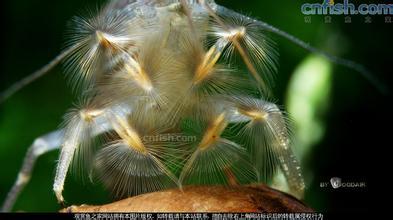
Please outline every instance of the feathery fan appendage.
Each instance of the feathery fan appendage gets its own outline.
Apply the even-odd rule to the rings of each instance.
[[[127,196],[136,195],[178,185],[177,177],[173,174],[170,168],[175,169],[174,164],[177,165],[174,161],[179,161],[183,153],[181,148],[184,143],[179,142],[174,144],[163,138],[164,135],[175,135],[166,133],[171,128],[163,127],[159,128],[159,118],[152,119],[150,114],[146,114],[140,109],[136,109],[130,114],[122,117],[116,114],[110,117],[111,122],[114,132],[112,136],[114,140],[110,142],[97,153],[95,160],[95,176],[104,183],[105,186],[112,191],[117,198],[122,198]]]
[[[257,182],[268,182],[279,168],[283,171],[293,189],[300,189],[301,178],[298,163],[292,152],[288,125],[284,115],[275,105],[253,97],[260,93],[258,80],[246,76],[235,68],[231,58],[234,51],[238,51],[254,78],[260,77],[267,85],[271,85],[271,76],[275,69],[275,51],[272,43],[258,28],[248,21],[223,15],[215,15],[215,1],[189,0],[120,0],[112,1],[95,16],[87,19],[76,19],[71,42],[76,49],[68,57],[66,67],[74,87],[82,89],[82,95],[89,97],[90,103],[67,115],[66,137],[65,146],[76,144],[73,157],[76,164],[88,161],[88,169],[118,198],[154,191],[184,184],[243,184]],[[102,133],[105,139],[100,146],[91,147],[93,138]],[[105,124],[106,129],[99,129],[100,124]],[[231,132],[235,126],[237,131]]]
[[[256,65],[261,74],[267,79],[271,80],[273,74],[277,72],[277,61],[278,53],[275,44],[261,28],[253,23],[240,17],[228,17],[228,15],[221,15],[223,22],[228,26],[224,27],[217,23],[214,23],[209,31],[212,36],[217,40],[221,40],[222,44],[227,44],[224,46],[232,48],[234,47],[233,42],[237,39],[245,49],[246,48],[248,55]],[[228,58],[232,56],[233,48],[224,56]],[[271,83],[274,81],[270,81],[267,83]]]
[[[187,159],[187,162],[184,166],[180,175],[180,182],[183,184],[207,184],[211,185],[218,184],[234,184],[251,183],[256,181],[256,174],[252,165],[248,162],[246,150],[237,144],[226,139],[219,139],[208,148],[204,149],[197,148],[193,154]]]
[[[245,182],[248,183],[256,181],[256,173],[254,167],[249,162],[247,153],[245,148],[227,138],[225,132],[228,126],[228,122],[226,112],[220,113],[216,112],[210,114],[210,120],[204,121],[192,121],[186,125],[186,130],[198,137],[196,142],[192,144],[192,151],[187,158],[184,166],[180,175],[180,182],[186,184],[192,183],[207,184],[237,184]]]
[[[239,138],[249,151],[253,162],[258,172],[259,181],[266,181],[271,180],[278,170],[281,169],[286,177],[289,187],[293,192],[301,197],[304,187],[304,182],[301,173],[299,164],[292,150],[292,142],[289,119],[285,115],[275,104],[259,99],[244,97],[236,97],[229,100],[232,110],[232,114],[231,119],[237,122],[243,123],[238,134]]]
[[[97,16],[92,14],[88,18],[76,17],[72,20],[68,34],[68,45],[76,46],[74,50],[67,57],[65,64],[65,69],[68,74],[69,79],[74,89],[84,89],[91,88],[99,78],[103,76],[107,71],[112,69],[115,64],[114,60],[122,59],[125,54],[130,54],[132,50],[137,48],[147,33],[152,33],[154,29],[153,25],[144,18],[124,10],[111,11],[104,7],[99,11]]]
[[[257,82],[260,88],[261,92],[264,96],[271,96],[271,88],[274,84],[274,73],[277,72],[277,60],[278,54],[274,46],[274,42],[270,40],[260,27],[251,21],[245,19],[241,16],[234,14],[226,14],[221,11],[215,11],[210,8],[210,13],[213,17],[213,21],[210,27],[209,34],[218,43],[224,48],[226,48],[223,56],[230,60],[236,50],[237,51],[250,73]],[[209,11],[209,6],[206,6]]]
[[[99,180],[101,180],[108,189],[111,190],[116,198],[122,198],[134,195],[160,190],[168,187],[177,185],[176,178],[165,166],[162,161],[150,153],[143,153],[134,149],[124,142],[121,141],[112,143],[100,150],[97,155],[95,163],[96,172]]]
[[[106,110],[102,108],[91,100],[85,98],[79,101],[74,108],[70,109],[64,117],[64,121],[62,125],[64,134],[63,145],[72,145],[76,147],[73,153],[72,151],[73,156],[71,166],[73,172],[84,179],[86,172],[90,173],[92,166],[93,159],[96,147],[100,142],[100,140],[92,137],[96,136],[97,130],[104,129],[106,123],[102,123],[102,119],[97,119],[102,117],[106,114]]]

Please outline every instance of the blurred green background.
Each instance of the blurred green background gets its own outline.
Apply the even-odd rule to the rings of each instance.
[[[296,141],[297,139],[296,153],[301,157],[307,184],[305,202],[316,210],[325,212],[334,211],[366,211],[370,209],[370,197],[378,179],[374,171],[383,166],[386,161],[380,159],[387,147],[384,140],[388,137],[388,131],[381,126],[391,122],[391,111],[387,105],[393,99],[388,95],[382,95],[355,71],[332,64],[321,58],[313,55],[285,39],[271,34],[280,52],[279,67],[274,93],[278,104],[282,105],[294,118]],[[325,23],[325,16],[311,16],[311,23],[306,23],[300,8],[305,1],[295,0],[268,1],[254,0],[216,0],[221,4],[235,10],[260,19],[284,30],[317,47],[334,54],[355,60],[365,65],[390,87],[393,60],[391,41],[393,23],[385,23],[385,16],[372,16],[372,22],[368,24],[363,16],[352,16],[352,23],[344,23],[344,16],[332,16],[332,23]],[[70,18],[85,9],[101,5],[102,1],[73,0],[61,1],[42,0],[38,1],[23,0],[15,1],[7,0],[2,2],[3,29],[2,56],[0,90],[3,90],[19,79],[47,63],[61,51],[64,41],[63,35]],[[66,83],[60,66],[51,73],[24,89],[0,106],[0,201],[2,202],[16,177],[26,151],[35,138],[57,128],[62,121],[62,116],[72,104],[74,97]],[[38,160],[31,182],[22,193],[13,210],[33,211],[37,212],[56,211],[60,208],[52,191],[52,184],[58,151],[43,156]],[[64,195],[68,204],[101,203],[110,201],[110,195],[97,184],[82,182],[70,176],[66,183]],[[346,181],[366,182],[368,187],[360,189],[341,189],[323,188],[319,185],[337,176]]]

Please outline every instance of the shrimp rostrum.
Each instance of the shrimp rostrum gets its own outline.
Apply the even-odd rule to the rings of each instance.
[[[72,20],[68,47],[62,54],[67,78],[78,97],[77,104],[64,115],[64,123],[60,129],[36,139],[27,154],[21,171],[3,206],[3,210],[10,210],[19,193],[28,181],[36,158],[47,151],[60,149],[53,189],[59,203],[65,202],[62,193],[66,177],[74,166],[79,173],[82,169],[93,180],[100,181],[117,199],[172,187],[181,187],[188,184],[228,184],[269,183],[277,172],[284,174],[291,194],[301,199],[305,187],[298,162],[293,153],[289,121],[285,113],[275,104],[268,101],[272,99],[271,89],[277,62],[277,54],[274,43],[266,36],[264,28],[254,20],[218,5],[212,0],[113,0],[97,11],[96,15],[85,18],[77,17]]]

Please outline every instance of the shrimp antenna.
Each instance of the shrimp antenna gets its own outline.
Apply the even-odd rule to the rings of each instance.
[[[308,51],[322,56],[334,63],[354,70],[358,72],[368,81],[381,93],[385,95],[389,93],[389,90],[385,84],[383,83],[376,77],[366,68],[362,65],[353,61],[338,57],[316,48],[294,36],[267,23],[251,18],[220,5],[216,4],[215,9],[218,14],[230,14],[242,17],[244,19],[254,23],[255,24],[266,30],[276,34],[286,39]]]
[[[3,92],[0,93],[0,104],[2,103],[26,86],[30,84],[43,76],[48,73],[54,68],[65,58],[71,54],[76,48],[80,46],[79,44],[75,44],[75,45],[65,50],[54,58],[53,60],[41,68],[31,74],[30,74],[24,78],[16,82]]]

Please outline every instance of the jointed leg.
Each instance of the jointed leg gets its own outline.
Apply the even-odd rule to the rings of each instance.
[[[55,193],[57,199],[60,204],[64,204],[64,199],[62,195],[63,190],[66,177],[70,166],[76,151],[78,148],[89,147],[89,141],[94,137],[107,131],[111,129],[111,127],[106,119],[105,110],[89,109],[82,109],[70,113],[70,117],[67,125],[64,132],[64,138],[60,139],[61,151],[56,170],[56,174],[54,182],[53,189]]]
[[[64,199],[62,195],[63,190],[65,181],[69,167],[73,158],[75,151],[78,146],[78,143],[66,143],[62,148],[61,153],[59,158],[59,162],[57,166],[55,179],[53,187],[56,197],[59,203],[63,205],[64,203]]]
[[[8,194],[2,206],[1,211],[6,212],[11,211],[12,208],[16,200],[20,193],[29,181],[36,161],[38,157],[50,151],[54,150],[59,149],[63,135],[63,130],[57,130],[36,139],[33,143],[28,150],[23,163],[22,167],[14,184]]]

